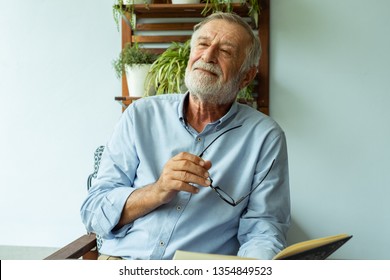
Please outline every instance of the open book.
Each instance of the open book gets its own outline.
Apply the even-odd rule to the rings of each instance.
[[[352,238],[352,235],[344,234],[338,234],[340,235],[329,236],[310,240],[297,243],[287,247],[276,255],[273,259],[276,260],[323,260],[325,259],[338,249],[350,239]],[[173,259],[178,260],[218,260],[251,259],[236,256],[222,255],[202,253],[199,253],[177,250],[173,258]]]

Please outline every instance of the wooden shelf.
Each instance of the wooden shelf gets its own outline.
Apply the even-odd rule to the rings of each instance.
[[[140,99],[140,97],[121,96],[117,96],[116,98],[115,96],[115,101],[117,101],[122,107],[124,111],[133,101]]]
[[[134,12],[138,18],[189,18],[187,17],[195,18],[201,18],[205,17],[201,14],[206,5],[204,4],[151,4],[147,5],[143,4],[135,4],[134,7]],[[249,9],[247,4],[232,4],[233,10],[234,12],[243,17],[247,17]]]

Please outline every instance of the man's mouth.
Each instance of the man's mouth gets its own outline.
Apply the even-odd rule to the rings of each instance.
[[[194,70],[198,70],[205,73],[210,74],[214,76],[218,76],[218,74],[208,69],[203,68],[199,67],[195,67]]]

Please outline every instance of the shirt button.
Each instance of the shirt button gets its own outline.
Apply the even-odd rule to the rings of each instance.
[[[198,136],[197,141],[200,142],[201,140],[200,136],[199,138]]]
[[[176,207],[177,211],[180,211],[182,208],[180,205]]]
[[[166,244],[162,241],[161,240],[159,244],[161,245],[159,246],[164,246]]]

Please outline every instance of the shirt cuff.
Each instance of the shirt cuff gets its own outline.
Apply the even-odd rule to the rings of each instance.
[[[104,238],[108,239],[112,239],[117,237],[121,237],[125,236],[127,231],[133,225],[131,223],[115,231],[112,230],[118,223],[122,213],[125,204],[128,198],[135,189],[128,187],[120,187],[114,189],[105,196],[102,200],[100,208],[96,216],[94,228],[96,229],[96,232]]]

